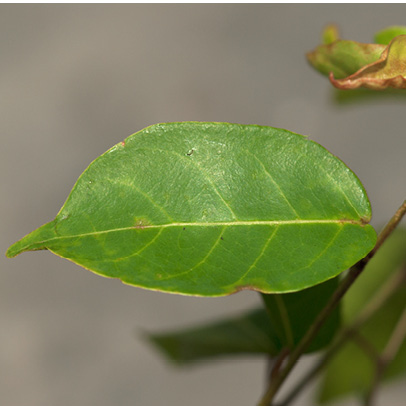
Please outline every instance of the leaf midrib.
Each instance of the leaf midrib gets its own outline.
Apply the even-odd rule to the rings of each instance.
[[[286,220],[273,220],[263,221],[259,220],[249,221],[213,222],[177,222],[157,225],[151,224],[137,224],[132,226],[98,231],[93,231],[86,233],[67,235],[57,235],[54,222],[48,223],[48,227],[51,223],[54,230],[55,236],[31,242],[28,238],[24,238],[9,248],[6,255],[10,257],[15,256],[24,251],[31,250],[33,246],[40,247],[34,249],[48,249],[47,244],[55,241],[92,236],[94,237],[110,233],[133,230],[156,229],[164,230],[165,228],[178,227],[184,228],[189,227],[223,227],[246,226],[267,226],[319,224],[335,224],[341,226],[345,224],[351,224],[363,227],[367,225],[367,221],[362,218],[360,220],[348,219],[314,219],[306,220],[302,219]],[[14,252],[15,245],[21,246]],[[25,237],[31,237],[29,235]]]
[[[157,229],[176,227],[205,227],[238,226],[253,226],[260,225],[271,226],[288,225],[311,224],[336,224],[340,225],[345,224],[352,224],[361,226],[365,226],[366,222],[363,220],[337,219],[331,220],[327,219],[313,220],[300,220],[297,219],[293,220],[282,220],[260,221],[262,220],[254,221],[242,221],[220,222],[180,222],[155,225],[137,225],[112,229],[91,232],[72,235],[58,236],[53,238],[51,240],[87,236],[116,232],[132,230]]]

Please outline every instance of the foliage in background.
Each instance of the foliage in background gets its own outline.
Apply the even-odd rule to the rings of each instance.
[[[294,348],[315,318],[337,287],[338,277],[316,286],[299,292],[277,295],[262,295],[266,305],[266,309],[262,308],[255,309],[244,315],[207,325],[179,331],[147,335],[148,339],[153,343],[171,360],[178,364],[182,364],[211,359],[214,357],[241,354],[265,354],[275,358],[283,350],[287,348]],[[339,326],[340,320],[338,307],[332,316],[320,331],[307,352],[319,351],[330,343]],[[306,311],[302,310],[306,303]]]
[[[359,279],[344,298],[342,304],[342,314],[343,328],[348,328],[353,323],[366,307],[371,305],[378,298],[380,289],[393,279],[397,286],[386,302],[371,316],[359,330],[343,347],[328,365],[321,385],[320,400],[323,403],[345,395],[354,394],[365,396],[372,384],[377,365],[379,355],[384,349],[406,305],[406,228],[395,231],[371,261]],[[382,378],[386,380],[406,373],[406,340]],[[400,274],[400,278],[396,278],[396,274]]]
[[[313,51],[308,53],[307,57],[312,66],[323,74],[328,75],[332,84],[337,88],[346,90],[363,87],[375,90],[382,90],[387,88],[406,89],[406,27],[390,27],[376,34],[374,44],[365,44],[354,41],[339,39],[338,32],[334,26],[327,27],[323,36],[324,44],[319,46]]]

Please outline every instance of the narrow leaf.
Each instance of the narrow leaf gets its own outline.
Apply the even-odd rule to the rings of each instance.
[[[94,161],[80,177],[55,220],[41,227],[9,248],[7,255],[11,257],[28,250],[47,249],[98,274],[121,279],[125,283],[149,289],[190,295],[213,296],[225,295],[244,289],[254,289],[268,294],[301,290],[334,277],[363,257],[373,248],[376,238],[375,230],[367,224],[371,216],[370,204],[360,181],[342,162],[319,145],[297,134],[275,128],[250,125],[187,122],[154,125],[135,134],[118,144]]]
[[[400,287],[391,297],[360,330],[358,339],[349,341],[331,361],[324,374],[319,397],[320,403],[330,402],[338,398],[351,395],[357,397],[364,396],[370,387],[374,375],[375,361],[371,357],[368,348],[372,348],[378,354],[383,350],[406,304],[406,285]],[[377,296],[378,289],[383,286],[393,273],[398,271],[406,266],[406,229],[397,231],[389,238],[370,262],[355,284],[343,299],[342,308],[342,317],[344,325],[349,325],[369,302]],[[389,380],[406,373],[406,340],[385,374],[384,379]]]
[[[354,89],[362,87],[377,90],[382,90],[388,88],[406,89],[406,35],[401,35],[394,38],[382,53],[379,59],[363,67],[353,74],[345,78],[339,79],[335,79],[334,72],[330,74],[330,82],[336,87],[343,90]]]
[[[283,348],[291,348],[298,343],[301,337],[307,330],[325,303],[337,287],[338,277],[317,286],[298,292],[283,294],[263,295],[267,308],[254,310],[242,316],[184,330],[147,335],[148,339],[156,346],[170,359],[178,364],[182,364],[240,354],[267,354],[272,357],[278,355]],[[324,326],[308,350],[308,353],[320,350],[330,343],[339,325],[339,310],[337,309]]]
[[[323,31],[322,36],[322,40],[323,44],[327,45],[336,41],[339,40],[339,34],[338,27],[333,24],[329,24]]]
[[[226,356],[262,354],[267,354],[271,356],[277,355],[282,347],[268,317],[266,310],[262,309],[257,309],[239,317],[193,328],[185,330],[166,333],[154,334],[147,335],[147,338],[171,360],[179,364],[183,364]]]

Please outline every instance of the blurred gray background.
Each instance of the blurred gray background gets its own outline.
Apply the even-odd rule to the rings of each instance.
[[[0,42],[1,226],[1,251],[33,229],[54,218],[77,178],[93,159],[132,133],[154,123],[189,120],[252,123],[284,128],[307,135],[327,148],[350,166],[364,183],[373,206],[373,225],[382,225],[405,199],[406,97],[389,95],[338,104],[336,94],[327,80],[308,66],[303,54],[319,44],[322,28],[329,22],[338,22],[344,38],[372,43],[373,33],[389,25],[405,24],[406,5],[4,5],[0,5]],[[255,306],[260,300],[255,292],[244,292],[224,298],[208,299],[184,297],[145,291],[97,276],[47,252],[25,253],[12,261],[1,256],[0,292],[0,404],[5,406],[92,405],[149,406],[170,405],[254,405],[263,391],[266,366],[265,360],[247,358],[204,364],[184,370],[168,365],[140,336],[141,331],[159,331],[215,319]],[[406,390],[403,382],[398,381],[380,393],[381,405],[403,406]],[[312,395],[309,390],[298,405],[312,405]]]

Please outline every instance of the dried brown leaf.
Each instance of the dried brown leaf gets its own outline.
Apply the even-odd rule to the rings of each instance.
[[[343,79],[335,79],[333,72],[330,73],[329,77],[332,84],[337,88],[345,90],[358,88],[362,87],[375,90],[382,90],[387,88],[406,89],[406,35],[401,35],[394,38],[385,49],[378,60],[363,67],[353,74]]]

